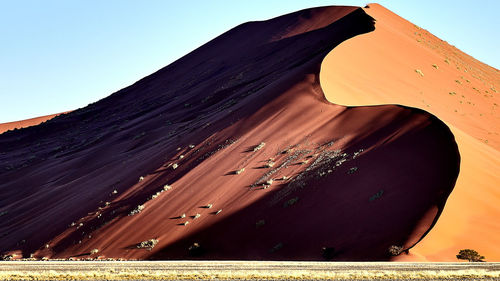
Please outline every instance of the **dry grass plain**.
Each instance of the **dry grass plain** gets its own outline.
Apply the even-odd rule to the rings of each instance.
[[[0,280],[500,280],[500,263],[411,263],[389,262],[274,262],[248,261],[86,261],[14,261],[10,262],[0,262]]]

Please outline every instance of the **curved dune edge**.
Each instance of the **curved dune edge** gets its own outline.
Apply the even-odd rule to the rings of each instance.
[[[446,123],[454,135],[461,154],[461,170],[454,190],[449,197],[444,210],[437,223],[427,236],[410,251],[411,255],[399,257],[403,260],[456,261],[455,256],[460,249],[469,248],[475,249],[491,261],[500,261],[500,222],[500,191],[497,186],[500,181],[499,118],[496,104],[500,104],[494,88],[499,86],[498,71],[471,58],[425,31],[404,20],[378,4],[371,4],[364,11],[376,20],[375,31],[357,36],[342,43],[325,57],[320,74],[321,86],[327,99],[335,103],[350,106],[389,104],[399,104],[423,109],[437,116]],[[417,68],[423,75],[418,73]]]

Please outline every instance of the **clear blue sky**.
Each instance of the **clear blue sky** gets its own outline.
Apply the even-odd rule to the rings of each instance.
[[[263,20],[312,6],[335,5],[348,5],[363,6],[370,2],[350,0],[336,1],[290,0],[286,1],[260,0],[235,1],[225,0],[142,1],[116,0],[0,0],[0,123],[30,118],[79,108],[109,95],[172,62],[220,34],[241,23],[253,20]],[[437,36],[476,58],[496,68],[500,68],[500,31],[500,0],[463,1],[401,0],[379,0],[381,4],[414,23],[429,30]]]

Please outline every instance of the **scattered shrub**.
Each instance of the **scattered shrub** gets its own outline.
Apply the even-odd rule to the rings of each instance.
[[[200,244],[195,242],[190,246],[189,246],[188,250],[189,256],[196,257],[196,256],[200,256],[204,254],[204,250],[201,246]]]
[[[297,203],[299,199],[299,197],[295,197],[291,199],[290,199],[286,202],[285,202],[283,206],[286,207],[292,206],[293,205]]]
[[[457,259],[460,259],[467,260],[470,262],[484,262],[485,257],[480,255],[478,252],[472,249],[463,249],[461,250],[460,250],[458,255],[456,255]]]
[[[419,69],[415,69],[415,72],[419,74],[419,75],[423,77],[424,75],[424,73]]]
[[[456,95],[456,92],[449,92],[449,95]]]
[[[383,195],[384,191],[385,190],[381,190],[379,191],[375,194],[370,197],[369,200],[371,202],[375,200],[380,198]]]
[[[133,140],[136,140],[144,136],[145,136],[146,132],[141,132],[141,133],[133,137]]]
[[[359,151],[355,152],[354,153],[352,158],[354,159],[358,157],[360,154],[360,153],[364,151],[364,149],[360,149]]]
[[[136,245],[137,248],[144,248],[150,250],[151,250],[156,246],[159,241],[156,239],[148,239],[150,240],[143,241]]]
[[[257,221],[256,224],[256,228],[259,228],[264,226],[266,222],[264,222],[266,221],[262,219],[262,220]]]
[[[404,247],[400,246],[393,245],[388,248],[388,251],[391,256],[395,256],[399,255],[403,252],[403,248]]]
[[[138,205],[136,208],[129,213],[129,216],[132,216],[141,212],[145,207],[144,205]]]
[[[352,174],[356,172],[358,169],[358,167],[351,167],[347,172],[348,174]]]
[[[275,162],[271,161],[270,161],[266,163],[265,166],[266,168],[270,168],[274,166],[275,164]]]
[[[276,244],[270,251],[272,253],[273,253],[283,248],[283,243],[279,242],[281,243]]]
[[[265,142],[261,142],[260,144],[253,148],[254,153],[255,152],[261,149],[265,146]]]
[[[342,165],[343,163],[347,161],[345,158],[341,158],[343,159],[337,160],[335,165],[338,167]]]
[[[438,65],[434,64],[432,64],[432,67],[436,68],[434,69],[439,69]]]

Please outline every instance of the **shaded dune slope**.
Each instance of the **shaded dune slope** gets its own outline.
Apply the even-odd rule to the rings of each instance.
[[[320,76],[322,88],[328,100],[346,106],[374,105],[394,103],[423,109],[433,114],[442,120],[449,126],[455,137],[461,154],[461,167],[456,186],[448,201],[444,212],[436,226],[429,234],[413,251],[412,259],[434,261],[456,261],[455,256],[460,249],[470,248],[479,251],[489,261],[500,261],[500,188],[500,162],[499,111],[500,97],[496,91],[500,86],[500,74],[498,70],[476,60],[423,29],[403,19],[380,5],[372,4],[363,10],[376,19],[375,30],[345,41],[328,54],[322,63]]]
[[[322,7],[297,12],[266,21],[246,23],[229,31],[170,65],[126,88],[88,107],[57,117],[42,125],[0,134],[0,171],[1,251],[22,256],[61,258],[104,257],[150,259],[218,259],[321,260],[321,247],[335,248],[329,257],[335,260],[389,260],[388,248],[393,245],[408,249],[420,240],[436,222],[453,187],[458,174],[460,159],[454,137],[444,123],[422,110],[394,105],[355,107],[340,106],[327,102],[319,83],[319,69],[325,55],[341,42],[374,29],[373,19],[358,7]],[[158,239],[154,248],[138,248],[141,241]],[[196,242],[202,247],[188,252],[189,246]]]

